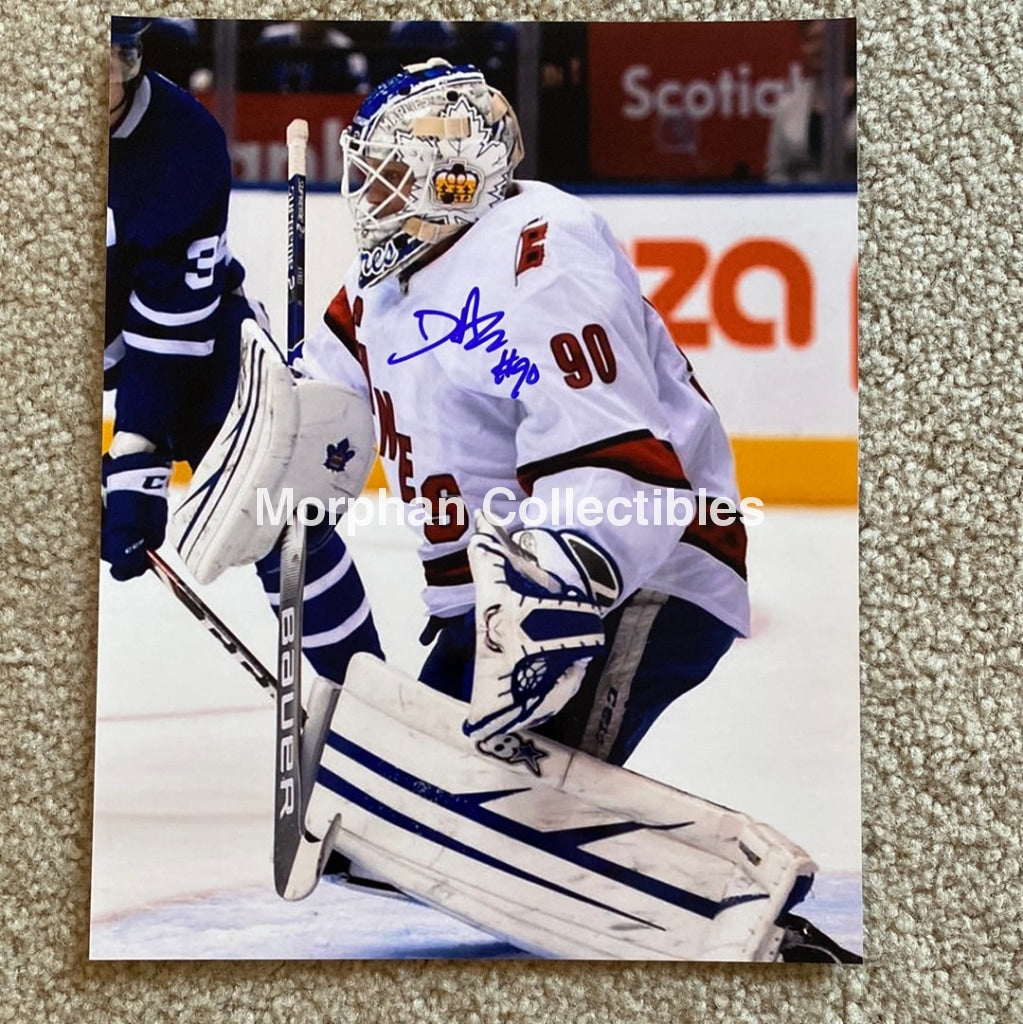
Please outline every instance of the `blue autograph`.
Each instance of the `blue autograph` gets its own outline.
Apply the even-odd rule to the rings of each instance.
[[[508,341],[505,331],[497,326],[505,317],[504,311],[480,314],[480,289],[474,286],[469,293],[460,313],[456,315],[442,311],[425,309],[414,311],[420,335],[426,344],[410,352],[400,354],[393,352],[387,358],[388,364],[394,365],[421,355],[449,342],[462,346],[466,352],[482,347],[490,354],[502,350],[498,362],[491,370],[495,383],[499,385],[511,377],[518,377],[511,391],[511,398],[517,398],[522,386],[535,384],[539,379],[539,370],[529,358],[518,354],[515,348],[505,349]],[[437,319],[441,329],[448,328],[447,332],[438,338],[433,333]]]

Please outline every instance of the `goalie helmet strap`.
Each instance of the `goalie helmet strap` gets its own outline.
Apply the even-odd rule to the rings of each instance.
[[[418,118],[412,123],[412,132],[416,137],[426,138],[459,139],[469,137],[471,130],[470,120],[466,117],[445,117],[434,116]]]
[[[442,241],[463,229],[464,225],[452,224],[438,224],[426,221],[417,217],[407,219],[404,229],[407,234],[419,240],[432,244]]]

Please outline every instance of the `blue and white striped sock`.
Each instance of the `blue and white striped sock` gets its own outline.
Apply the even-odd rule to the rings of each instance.
[[[368,652],[382,658],[383,654],[361,578],[341,537],[328,526],[310,528],[307,553],[303,611],[303,651],[317,673],[337,682],[343,682],[350,658],[357,652]],[[277,547],[257,565],[257,571],[272,608],[278,612],[280,600],[280,555]]]

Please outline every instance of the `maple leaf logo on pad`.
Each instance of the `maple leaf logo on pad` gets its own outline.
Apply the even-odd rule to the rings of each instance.
[[[336,444],[328,444],[326,450],[326,456],[323,466],[333,472],[343,472],[347,465],[356,454],[355,450],[351,448],[349,440],[346,436]]]

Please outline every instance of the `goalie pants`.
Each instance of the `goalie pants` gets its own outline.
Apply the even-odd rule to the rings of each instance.
[[[686,600],[642,589],[605,617],[606,651],[591,661],[579,690],[562,710],[535,731],[615,765],[622,765],[668,705],[707,678],[739,633],[705,610]],[[421,668],[420,680],[433,688],[467,702],[471,691],[475,648],[475,615],[470,613],[438,623],[437,642]],[[428,643],[433,630],[428,629],[423,641]]]

